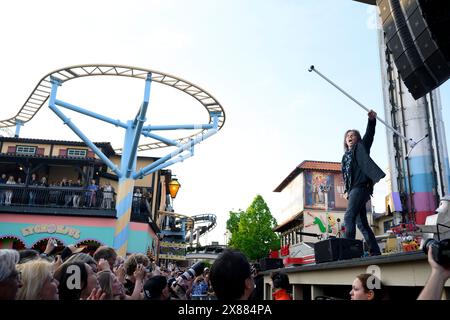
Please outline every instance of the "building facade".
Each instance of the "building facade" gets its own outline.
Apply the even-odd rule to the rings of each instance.
[[[306,160],[299,164],[280,184],[274,191],[282,193],[286,204],[282,212],[285,220],[273,230],[281,234],[281,256],[291,256],[293,247],[303,244],[308,244],[312,248],[314,243],[332,236],[338,237],[343,236],[342,231],[344,216],[348,203],[344,196],[344,186],[340,163],[336,162],[310,161]],[[371,203],[367,202],[367,212],[371,212]],[[362,240],[362,235],[358,229],[356,237]],[[372,215],[368,215],[369,223],[372,224]]]
[[[116,220],[115,202],[118,179],[96,155],[82,142],[4,137],[0,137],[0,248],[12,248],[16,249],[31,248],[43,251],[49,238],[55,239],[60,247],[72,244],[86,246],[88,251],[92,251],[101,245],[113,246]],[[133,195],[127,253],[145,253],[157,256],[160,230],[164,225],[164,220],[160,213],[165,212],[170,204],[170,199],[167,195],[168,184],[171,179],[171,170],[161,170],[136,181]],[[108,142],[95,144],[114,163],[119,164],[121,159]],[[158,159],[150,157],[137,157],[137,167],[143,167]]]

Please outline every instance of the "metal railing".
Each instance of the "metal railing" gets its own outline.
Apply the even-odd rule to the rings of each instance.
[[[108,210],[115,211],[116,193],[111,191],[110,192],[99,189],[95,191],[80,187],[70,187],[50,186],[52,187],[18,184],[0,184],[0,207],[3,211],[9,207],[65,208],[75,210]],[[138,221],[147,222],[150,215],[151,202],[151,198],[143,196],[133,196],[131,209],[133,218]]]
[[[148,217],[150,216],[151,208],[151,198],[143,195],[139,196],[133,195],[132,204],[132,218],[136,218],[139,220],[148,221]]]
[[[78,187],[62,187],[28,186],[17,184],[0,184],[0,206],[29,206],[52,207],[68,207],[73,208],[115,210],[115,192],[105,192],[100,189],[96,191]]]

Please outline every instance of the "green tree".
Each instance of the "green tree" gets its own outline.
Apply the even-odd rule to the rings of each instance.
[[[232,235],[237,233],[239,229],[239,226],[240,218],[245,212],[239,209],[239,211],[237,212],[229,211],[230,216],[226,223],[226,227],[228,231],[229,230]],[[229,247],[234,247],[234,243],[235,239],[234,240],[232,236],[228,243]]]
[[[257,195],[246,211],[234,212],[230,211],[230,217],[227,222],[227,228],[231,233],[231,239],[229,243],[230,247],[241,250],[250,260],[255,260],[267,256],[269,250],[278,250],[280,245],[279,238],[273,229],[277,224],[276,220],[272,215],[266,203],[261,195]]]

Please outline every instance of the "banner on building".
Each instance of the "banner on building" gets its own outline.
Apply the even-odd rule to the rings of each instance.
[[[341,173],[331,173],[315,171],[311,171],[309,172],[305,172],[305,208],[331,210],[344,210],[347,206],[347,201],[344,197],[344,187],[343,178]]]

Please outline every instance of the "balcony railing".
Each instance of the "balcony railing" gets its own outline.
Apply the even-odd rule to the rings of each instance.
[[[73,214],[87,216],[93,215],[97,216],[114,217],[116,213],[115,211],[116,193],[112,192],[105,192],[100,189],[96,191],[92,191],[85,188],[75,187],[61,187],[29,186],[14,184],[0,184],[0,211],[6,212],[46,214]],[[131,220],[138,222],[149,222],[151,203],[151,199],[143,196],[133,196],[131,211]]]
[[[21,206],[52,207],[89,208],[94,209],[115,210],[115,192],[103,192],[102,190],[92,191],[85,188],[75,187],[56,187],[34,186],[29,186],[13,184],[0,184],[0,206]]]

